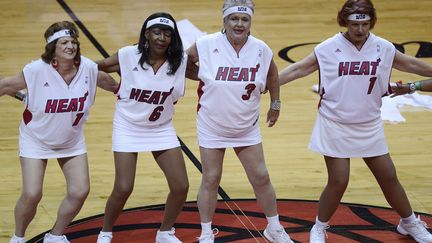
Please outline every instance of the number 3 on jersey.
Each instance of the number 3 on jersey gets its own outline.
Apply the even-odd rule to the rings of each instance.
[[[249,100],[251,96],[251,93],[255,90],[256,86],[257,85],[250,83],[252,84],[249,84],[245,86],[246,94],[242,95],[242,99],[245,100]]]

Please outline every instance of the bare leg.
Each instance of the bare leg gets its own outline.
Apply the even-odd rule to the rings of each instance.
[[[221,180],[223,160],[225,152],[225,149],[211,149],[200,147],[200,152],[202,164],[203,171],[202,172],[202,179],[200,187],[198,194],[198,198],[197,202],[199,210],[201,222],[206,223],[212,221],[217,201],[217,191]]]
[[[349,158],[336,158],[324,156],[327,168],[328,176],[328,180],[327,184],[322,193],[320,197],[319,203],[319,207],[318,218],[321,222],[325,222],[329,221],[331,217],[335,212],[348,185],[349,180],[350,166],[350,162]]]
[[[165,206],[164,217],[160,229],[162,231],[166,231],[170,230],[182,209],[187,196],[189,186],[187,174],[185,164],[182,153],[179,147],[171,149],[162,151],[157,151],[153,152],[153,156],[164,173],[167,180],[170,191],[167,198]]]
[[[37,206],[40,201],[42,197],[42,192],[44,175],[47,163],[47,160],[35,159],[20,157],[21,166],[22,174],[22,191],[21,195],[16,204],[14,212],[15,214],[15,235],[19,237],[24,237],[26,229],[34,217],[37,210]]]
[[[115,222],[120,214],[128,198],[133,191],[136,168],[137,158],[137,153],[132,153],[114,152],[115,170],[115,179],[113,191],[107,201],[105,209],[104,221],[103,232],[111,232]]]
[[[234,149],[244,168],[251,184],[258,202],[267,217],[277,216],[277,208],[276,195],[273,187],[271,183],[268,171],[265,164],[264,155],[261,142],[260,144],[244,147],[238,147]]]
[[[67,187],[67,193],[60,206],[58,210],[56,223],[55,224],[51,231],[52,234],[57,235],[62,235],[65,229],[80,211],[89,192],[90,187],[89,184],[89,172],[88,167],[87,154],[83,154],[77,156],[66,158],[57,159],[61,167],[63,172],[66,179]]]
[[[397,177],[396,170],[389,154],[384,155],[375,157],[363,158],[367,165],[374,175],[382,190],[387,201],[393,209],[395,209],[402,218],[409,217],[413,212],[411,206],[404,189],[400,183]]]

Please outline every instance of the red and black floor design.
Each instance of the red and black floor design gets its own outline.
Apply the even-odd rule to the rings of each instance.
[[[328,237],[327,242],[341,242],[345,243],[356,242],[364,242],[376,243],[381,242],[402,243],[415,242],[412,238],[398,234],[396,228],[400,216],[393,210],[388,208],[342,203],[331,220],[331,227],[327,231]],[[214,242],[235,242],[239,243],[254,242],[266,242],[262,234],[267,222],[255,199],[242,199],[238,200],[219,200],[213,220],[213,226],[219,230]],[[138,243],[155,242],[155,236],[163,216],[164,205],[155,205],[124,210],[116,223],[112,243]],[[278,208],[281,223],[294,242],[309,242],[309,231],[315,220],[318,205],[317,201],[293,200],[278,200]],[[187,202],[175,225],[177,237],[186,243],[196,242],[200,232],[200,223],[198,210],[196,202]],[[94,243],[103,224],[103,215],[95,215],[72,223],[66,230],[67,237],[73,243]],[[420,213],[421,217],[428,225],[432,225],[432,215]],[[44,232],[28,241],[30,243],[43,242]]]

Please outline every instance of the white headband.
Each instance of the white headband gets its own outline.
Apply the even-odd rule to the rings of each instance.
[[[47,44],[48,44],[60,38],[64,37],[71,36],[70,31],[71,30],[65,29],[61,30],[56,32],[52,35],[47,38]]]
[[[353,21],[366,21],[371,19],[369,15],[367,14],[352,14],[348,16],[348,20]]]
[[[173,30],[174,28],[174,23],[170,19],[162,17],[159,17],[148,21],[146,27],[146,29],[150,28],[152,26],[157,24],[164,25],[171,27]]]
[[[248,14],[251,18],[253,14],[253,10],[250,8],[246,6],[236,6],[228,8],[223,11],[223,18],[224,18],[229,15],[235,13],[243,13]]]

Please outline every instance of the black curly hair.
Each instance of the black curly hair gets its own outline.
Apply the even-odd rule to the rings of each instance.
[[[168,26],[161,25],[157,25],[158,28],[170,30],[173,33],[172,38],[166,54],[169,65],[169,70],[167,74],[171,75],[175,74],[181,63],[183,58],[184,51],[182,42],[178,31],[176,22],[172,16],[168,13],[163,12],[159,12],[151,15],[146,19],[142,26],[138,46],[139,53],[141,53],[141,56],[139,62],[142,68],[144,69],[143,64],[145,63],[149,63],[149,57],[150,53],[148,51],[145,47],[147,40],[145,33],[147,29],[146,27],[148,22],[153,19],[161,17],[169,19],[174,23],[174,29]]]

